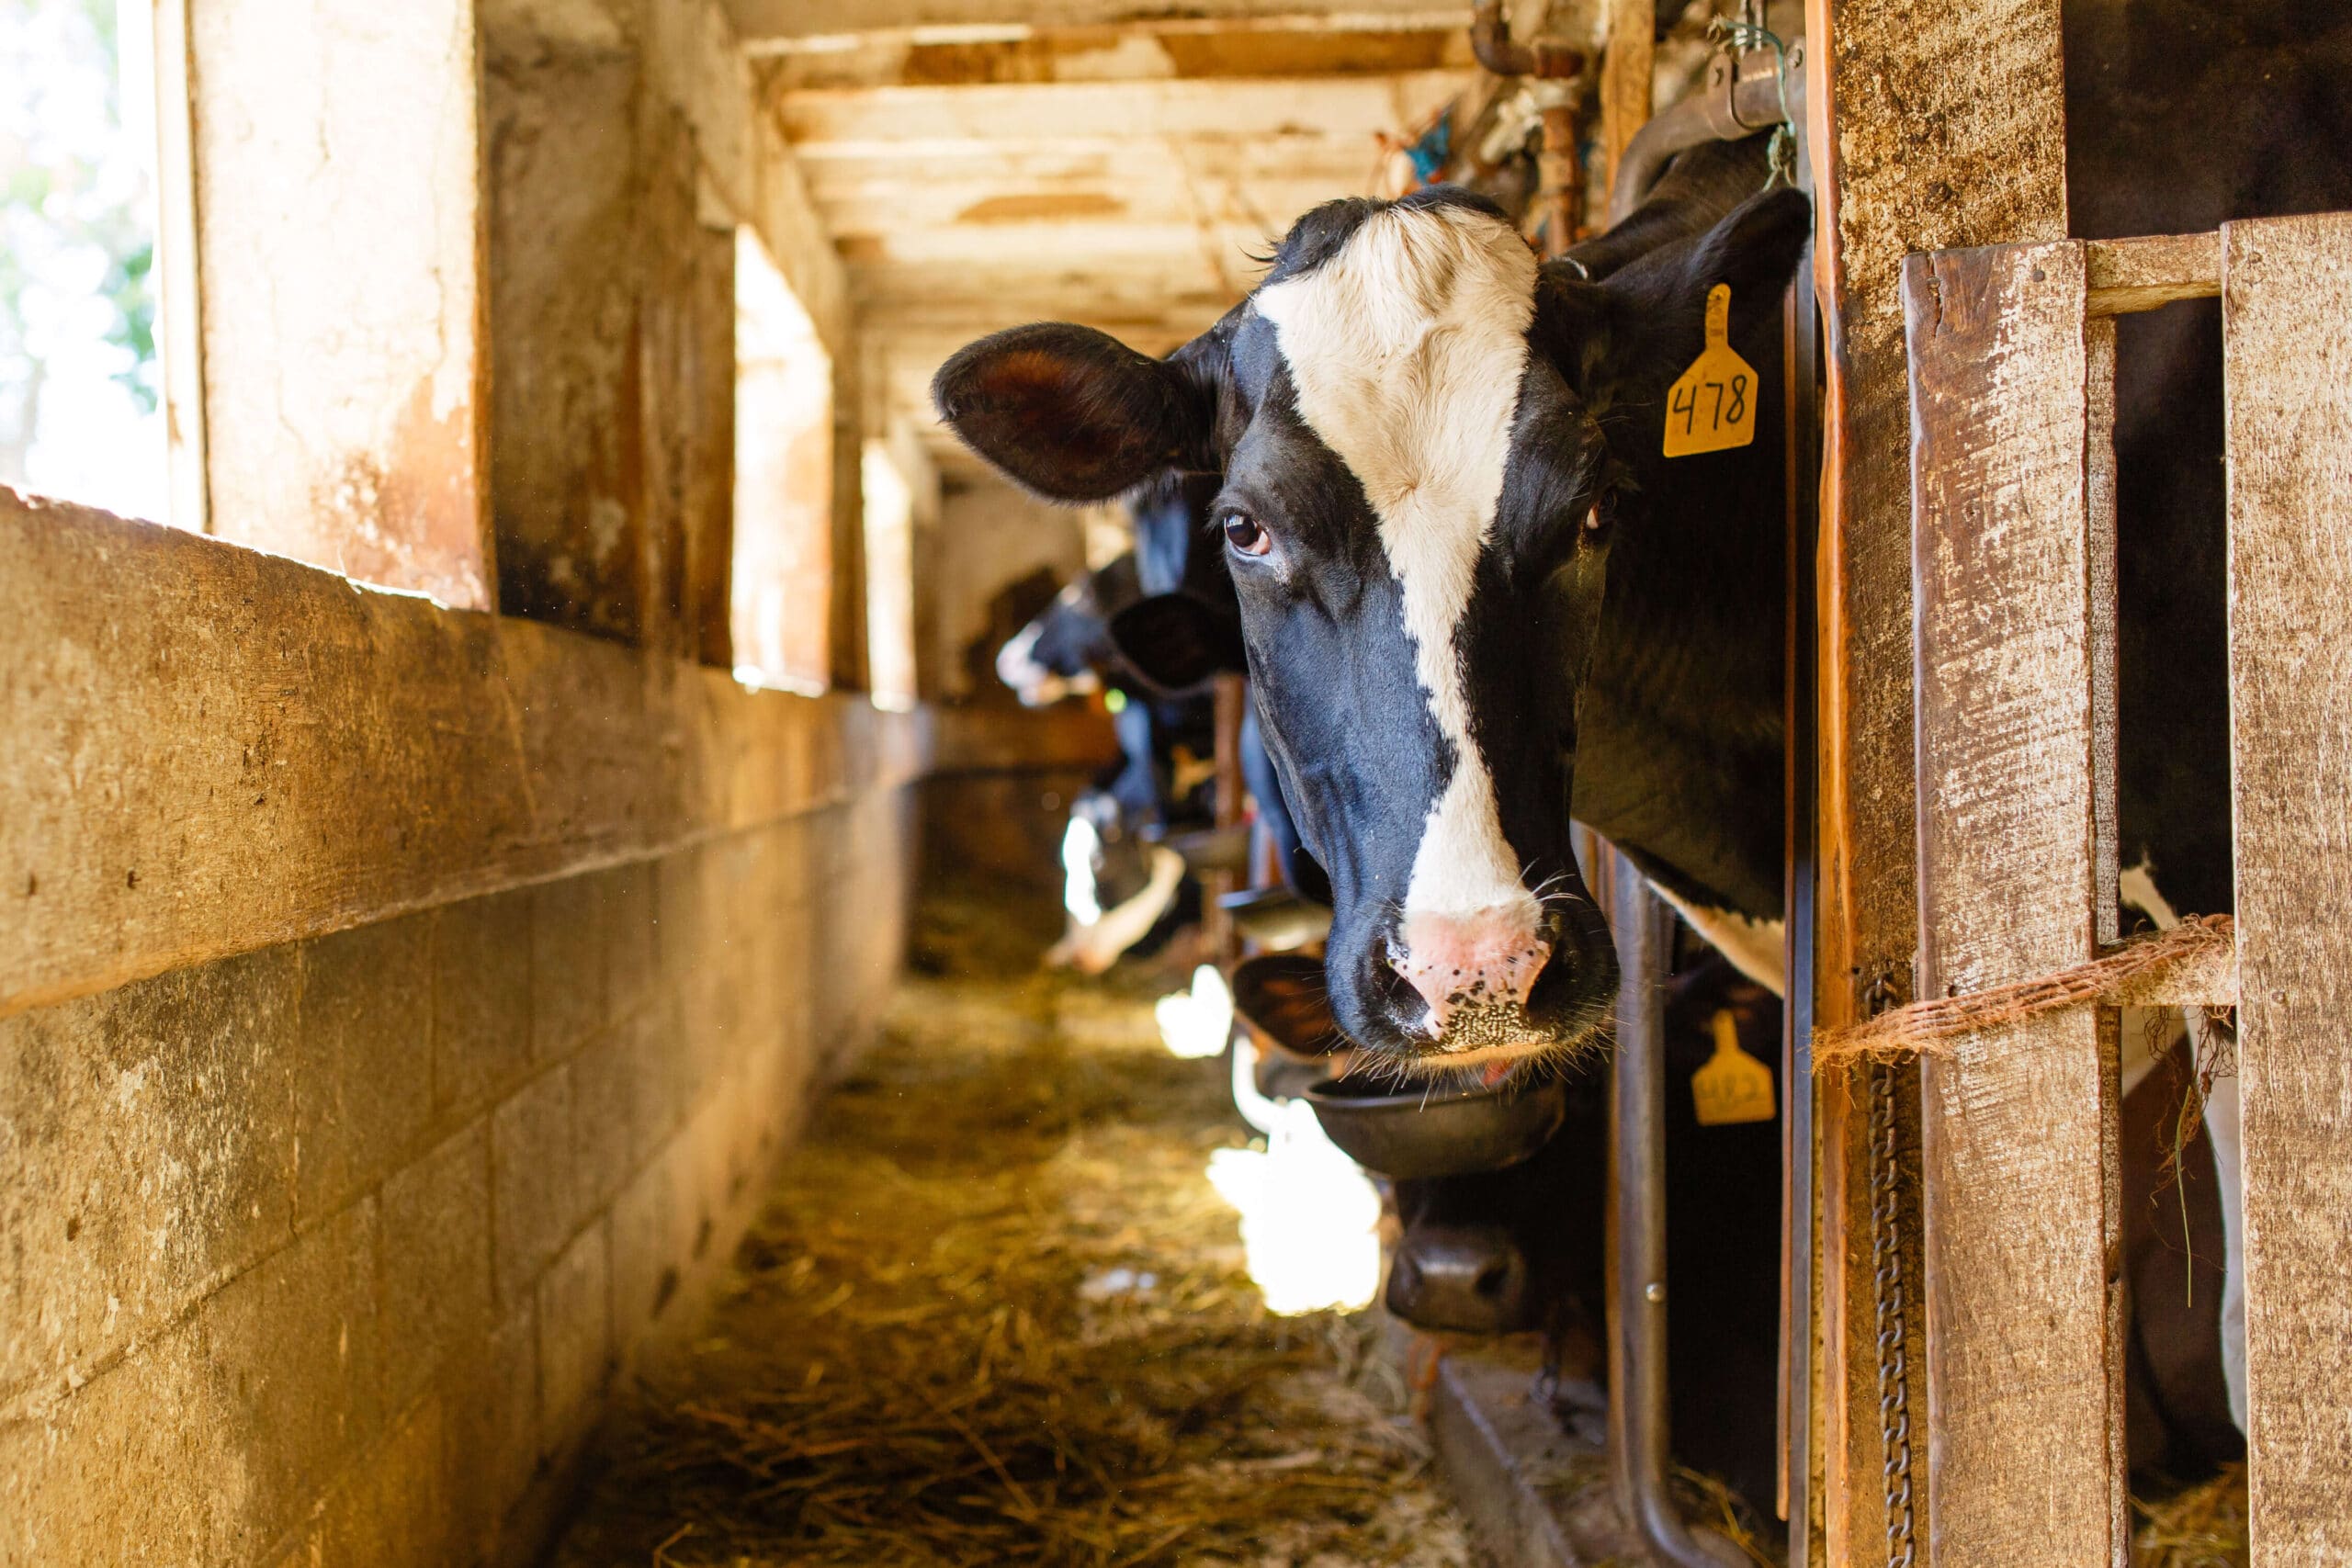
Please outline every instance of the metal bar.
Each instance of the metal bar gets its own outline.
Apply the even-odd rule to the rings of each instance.
[[[1610,1327],[1610,1450],[1612,1484],[1620,1511],[1653,1560],[1678,1568],[1736,1568],[1747,1560],[1729,1540],[1713,1531],[1692,1529],[1680,1516],[1668,1493],[1669,1453],[1665,1192],[1663,989],[1671,942],[1671,916],[1631,862],[1611,851],[1597,857],[1610,864],[1611,919],[1621,966],[1616,1048],[1612,1065],[1611,1174],[1612,1223]]]
[[[1514,41],[1500,0],[1476,0],[1470,34],[1473,55],[1483,68],[1496,75],[1510,77],[1573,78],[1582,73],[1588,58],[1581,50],[1542,36],[1529,41]]]
[[[1814,1090],[1811,1058],[1815,819],[1815,553],[1817,536],[1819,438],[1816,305],[1809,265],[1803,265],[1787,296],[1784,333],[1786,463],[1788,523],[1784,864],[1785,983],[1782,1017],[1783,1246],[1782,1253],[1780,1513],[1788,1523],[1791,1563],[1808,1562],[1814,1314],[1815,1171]]]
[[[1611,177],[1608,218],[1611,227],[1631,215],[1676,154],[1709,141],[1741,140],[1782,122],[1781,88],[1772,51],[1763,48],[1743,53],[1736,67],[1729,56],[1718,54],[1710,64],[1707,80],[1670,109],[1650,119],[1630,138]],[[1804,115],[1804,73],[1801,58],[1788,62],[1787,113],[1801,121]]]

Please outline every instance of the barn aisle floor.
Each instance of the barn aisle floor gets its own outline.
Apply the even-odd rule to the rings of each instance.
[[[1449,1568],[1476,1562],[1367,1314],[1270,1317],[1244,1270],[1237,1220],[1204,1175],[1211,1151],[1247,1143],[1216,1061],[1176,1061],[1159,1044],[1149,1005],[1167,975],[1086,981],[1038,975],[1033,959],[1053,934],[1053,910],[942,897],[928,902],[913,964],[882,1042],[823,1101],[741,1252],[718,1309],[680,1364],[634,1393],[575,1525],[551,1560],[560,1568],[657,1564],[1246,1564],[1274,1568],[1391,1564]]]

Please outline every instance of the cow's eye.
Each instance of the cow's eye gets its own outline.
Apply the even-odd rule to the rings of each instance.
[[[1237,551],[1247,556],[1262,557],[1270,552],[1272,541],[1271,534],[1254,518],[1246,513],[1234,512],[1226,513],[1222,521],[1222,527],[1227,541]]]
[[[1581,525],[1582,532],[1586,537],[1597,540],[1606,538],[1614,525],[1617,508],[1617,498],[1613,489],[1604,489],[1596,495],[1589,505]]]

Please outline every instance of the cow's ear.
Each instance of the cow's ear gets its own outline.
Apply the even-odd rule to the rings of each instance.
[[[1777,301],[1794,274],[1811,232],[1811,205],[1803,192],[1784,186],[1765,191],[1744,201],[1709,230],[1681,261],[1679,293],[1686,305],[1695,303],[1694,316],[1702,315],[1706,295],[1716,283],[1729,283],[1736,299]]]
[[[1235,1010],[1248,1023],[1288,1053],[1314,1058],[1351,1048],[1351,1043],[1339,1028],[1332,1010],[1322,960],[1294,954],[1252,956],[1237,966],[1232,980]]]
[[[1702,346],[1706,299],[1716,284],[1726,284],[1732,290],[1732,330],[1736,339],[1761,321],[1779,332],[1779,300],[1798,266],[1810,233],[1810,203],[1801,192],[1779,187],[1749,197],[1701,234],[1659,244],[1593,284],[1547,273],[1539,310],[1539,331],[1563,376],[1594,405],[1650,402],[1690,365]]]
[[[1184,592],[1147,596],[1115,614],[1109,622],[1110,637],[1123,659],[1146,681],[1166,693],[1180,694],[1194,689],[1217,673],[1246,671],[1246,657],[1237,625],[1199,600]]]
[[[1174,467],[1197,466],[1191,460],[1205,446],[1215,414],[1214,391],[1187,366],[1152,359],[1094,330],[1069,323],[1039,323],[1001,332],[967,345],[949,358],[934,378],[932,393],[941,417],[973,450],[1016,481],[1049,499],[1070,502],[1105,501]]]

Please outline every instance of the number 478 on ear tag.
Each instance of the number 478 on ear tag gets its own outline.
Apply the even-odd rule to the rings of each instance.
[[[1728,345],[1729,287],[1719,283],[1710,290],[1705,306],[1705,344],[1699,357],[1673,384],[1669,395],[1663,449],[1665,457],[1672,458],[1746,446],[1754,440],[1758,380],[1755,370]]]

